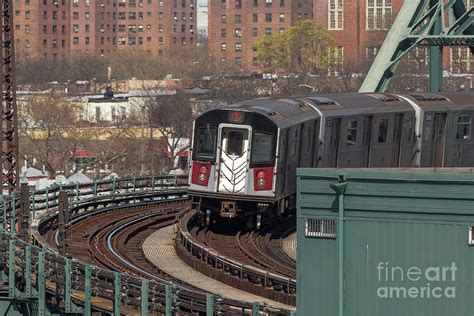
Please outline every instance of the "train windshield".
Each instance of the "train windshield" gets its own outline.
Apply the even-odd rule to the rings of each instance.
[[[202,127],[197,129],[196,146],[196,154],[200,157],[213,157],[215,153],[216,146],[217,132],[217,128],[213,127]]]
[[[264,133],[260,132],[256,132],[253,134],[253,138],[251,154],[251,163],[270,163],[273,161],[272,156],[273,158],[272,145],[272,140],[273,138],[271,134]]]

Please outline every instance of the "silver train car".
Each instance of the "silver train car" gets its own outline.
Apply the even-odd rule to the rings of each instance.
[[[206,224],[211,224],[213,217],[241,218],[250,226],[259,228],[263,216],[279,216],[284,212],[295,208],[296,198],[296,169],[302,167],[314,168],[321,167],[353,168],[364,167],[463,167],[474,166],[474,144],[471,125],[474,112],[474,92],[432,94],[427,93],[409,94],[338,94],[285,98],[258,98],[212,110],[199,116],[194,123],[190,164],[189,191],[194,207],[200,211]]]

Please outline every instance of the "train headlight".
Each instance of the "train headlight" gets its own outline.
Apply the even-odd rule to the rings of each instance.
[[[198,180],[201,182],[205,182],[207,179],[208,168],[204,165],[202,165],[199,167],[199,171]]]
[[[264,187],[265,185],[265,175],[266,177],[265,171],[261,170],[256,173],[257,179],[257,186],[260,187]]]

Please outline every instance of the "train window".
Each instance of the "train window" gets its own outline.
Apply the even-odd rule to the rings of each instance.
[[[216,145],[217,129],[212,127],[202,127],[197,130],[196,149],[196,154],[199,156],[214,156]]]
[[[258,132],[253,133],[253,138],[251,154],[251,163],[268,163],[272,162],[273,153],[272,152],[272,140],[273,138],[271,134],[269,134]]]
[[[378,137],[378,143],[386,143],[387,139],[388,129],[388,118],[383,118],[379,120]]]
[[[226,147],[227,154],[240,156],[242,155],[243,145],[243,141],[244,137],[243,132],[237,131],[229,131],[227,137],[227,149]]]
[[[356,120],[349,120],[348,122],[347,129],[347,133],[346,146],[353,146],[356,144],[357,140],[357,129],[358,121]]]
[[[470,139],[470,135],[471,119],[470,115],[459,115],[457,118],[457,129],[456,138],[457,140],[461,140]]]

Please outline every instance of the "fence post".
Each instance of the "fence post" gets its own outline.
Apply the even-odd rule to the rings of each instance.
[[[46,200],[46,210],[49,210],[49,187],[47,187],[45,188]]]
[[[31,272],[31,255],[32,251],[31,246],[29,246],[29,245],[25,247],[25,277],[26,285],[25,289],[26,295],[29,299],[32,295],[31,286],[32,282],[31,281],[32,277]]]
[[[260,305],[259,302],[254,302],[252,305],[252,316],[259,316]]]
[[[207,293],[206,296],[206,316],[213,316],[214,314],[214,295],[210,293]]]
[[[91,268],[88,264],[85,267],[85,303],[84,301],[85,314],[86,316],[90,316],[91,314]]]
[[[79,194],[80,196],[79,192],[80,193],[79,183],[77,183],[76,186],[76,191],[75,202],[77,203],[79,200]]]
[[[31,207],[32,205],[32,219],[34,220],[36,217],[36,194],[34,190],[31,196],[32,196]]]
[[[38,283],[38,314],[41,315],[45,315],[45,261],[45,253],[44,251],[40,251],[38,255],[38,274],[37,279],[38,277],[37,285]]]
[[[166,303],[165,308],[166,310],[165,315],[168,316],[172,316],[172,299],[171,295],[172,295],[171,291],[171,287],[170,285],[166,285],[165,291],[166,297],[165,301]]]
[[[16,291],[15,290],[15,242],[12,238],[9,242],[8,258],[9,258],[8,262],[9,273],[8,278],[9,276],[8,284],[9,282],[9,298],[15,298]]]
[[[115,194],[116,184],[116,179],[114,176],[113,179],[111,190],[112,190],[111,194],[113,195]],[[127,187],[127,192],[128,190],[128,185]]]
[[[65,291],[64,295],[65,305],[65,309],[66,313],[70,313],[72,312],[71,305],[71,272],[72,274],[71,267],[71,259],[67,258],[66,257],[65,266]]]
[[[93,186],[93,191],[94,197],[97,197],[97,181],[98,180],[94,179]]]
[[[133,185],[133,192],[137,191],[136,190],[136,177],[133,177],[132,181]]]
[[[148,316],[148,308],[149,288],[149,280],[142,279],[141,294],[141,316]]]
[[[4,232],[6,232],[7,222],[7,216],[6,211],[7,209],[4,196],[3,197],[3,193],[1,196],[0,194],[0,206],[2,214],[2,227]]]
[[[30,200],[28,183],[22,181],[20,188],[20,213],[18,227],[19,225],[19,237],[25,241],[29,243],[30,242],[29,233],[28,228],[29,230],[30,206]]]
[[[15,228],[16,210],[16,195],[14,191],[11,196],[10,206],[11,210],[10,219],[10,233],[13,235],[15,235]]]
[[[155,188],[155,178],[153,175],[151,179],[152,185],[152,190],[156,189]]]
[[[114,303],[113,312],[115,316],[120,316],[121,298],[121,276],[119,272],[115,272],[114,275],[115,275],[114,284]]]

